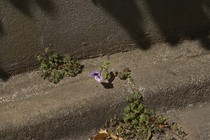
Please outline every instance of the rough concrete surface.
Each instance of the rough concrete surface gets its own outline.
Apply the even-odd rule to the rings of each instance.
[[[91,59],[82,61],[85,67],[83,72],[74,78],[66,78],[56,85],[42,79],[37,71],[13,76],[6,81],[0,81],[0,138],[3,139],[75,139],[85,139],[93,131],[101,126],[110,115],[119,114],[125,106],[125,97],[132,92],[126,81],[122,81],[115,79],[113,83],[114,88],[106,89],[95,81],[90,76],[90,72],[94,70],[99,70],[100,65],[108,56]],[[180,109],[190,104],[206,102],[210,102],[210,77],[209,73],[210,69],[210,52],[202,47],[199,41],[186,41],[173,47],[167,43],[154,45],[150,50],[146,51],[138,50],[120,53],[109,56],[111,63],[111,70],[119,70],[127,65],[132,71],[132,75],[136,88],[144,94],[145,98],[145,104],[151,108],[163,112],[172,109]],[[201,111],[194,111],[199,113],[207,109],[209,109],[204,107]],[[178,117],[178,121],[186,118]],[[180,113],[183,116],[188,114]],[[193,137],[194,133],[189,134]],[[201,137],[200,140],[206,140]],[[197,129],[193,128],[192,132]],[[198,128],[201,129],[209,129],[207,128]],[[191,130],[190,126],[187,130]]]
[[[179,124],[180,127],[188,133],[187,139],[190,140],[209,140],[210,138],[210,104],[208,103],[201,103],[197,104],[192,104],[183,109],[179,110],[173,110],[167,111],[166,115],[170,116],[170,118],[173,122],[174,121]]]
[[[153,43],[165,41],[172,45],[176,45],[185,38],[190,39],[196,39],[204,45],[202,47],[209,49],[206,39],[209,45],[208,32],[210,29],[210,2],[207,0],[193,0],[189,1],[177,0],[120,0],[61,0],[0,0],[0,77],[6,73],[8,75],[12,73],[22,72],[34,68],[38,62],[34,56],[43,52],[43,48],[51,46],[52,49],[61,53],[68,53],[79,58],[88,58],[105,54],[109,54],[126,50],[131,50],[136,47],[145,50],[150,49]],[[4,79],[7,79],[7,75]]]

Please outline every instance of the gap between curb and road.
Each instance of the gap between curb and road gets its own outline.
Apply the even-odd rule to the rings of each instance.
[[[7,82],[0,82],[0,139],[4,140],[17,139],[70,139],[74,140],[81,139],[88,139],[88,135],[103,124],[110,115],[119,114],[126,105],[125,97],[132,93],[126,81],[122,81],[115,79],[113,83],[114,88],[106,89],[101,85],[96,83],[90,76],[90,71],[99,70],[100,63],[107,59],[107,56],[81,61],[85,66],[83,72],[76,77],[72,78],[66,78],[56,85],[42,79],[37,71],[22,74],[11,77]],[[172,109],[176,109],[185,107],[190,104],[205,102],[210,101],[210,51],[203,49],[198,41],[186,41],[173,47],[167,44],[159,44],[155,45],[148,51],[135,50],[130,52],[120,53],[109,56],[111,63],[111,70],[118,70],[128,66],[132,71],[132,76],[137,89],[141,91],[145,98],[145,105],[151,108],[162,112]],[[87,138],[82,137],[87,135]]]

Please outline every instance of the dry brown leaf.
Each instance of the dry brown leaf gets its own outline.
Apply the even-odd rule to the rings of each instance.
[[[107,130],[105,129],[100,129],[99,132],[99,134],[103,133],[108,134]]]
[[[105,139],[109,137],[109,135],[105,133],[104,133],[100,133],[93,139],[96,140],[107,140]]]
[[[107,131],[108,130],[103,129],[105,130],[101,129],[100,129],[99,133],[95,136],[94,140],[104,140],[109,137],[109,135]]]
[[[112,133],[110,134],[108,133],[106,129],[100,129],[98,134],[94,137],[94,140],[106,140],[108,138],[112,138],[112,140],[124,140],[122,138],[118,137]]]

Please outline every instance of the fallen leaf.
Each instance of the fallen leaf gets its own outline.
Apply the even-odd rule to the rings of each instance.
[[[99,134],[103,133],[108,134],[107,130],[105,129],[100,129],[99,132]]]
[[[108,139],[109,135],[105,133],[101,133],[97,135],[94,139],[95,140],[106,140],[107,137]]]
[[[100,129],[99,133],[95,136],[94,140],[107,140],[105,139],[109,137],[109,135],[106,129],[102,130],[104,129]]]

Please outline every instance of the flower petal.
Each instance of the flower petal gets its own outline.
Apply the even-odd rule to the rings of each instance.
[[[104,79],[100,76],[96,76],[94,77],[97,82],[101,83],[103,80]]]
[[[100,72],[94,71],[92,72],[91,73],[92,78],[93,77],[101,75],[100,74]]]

